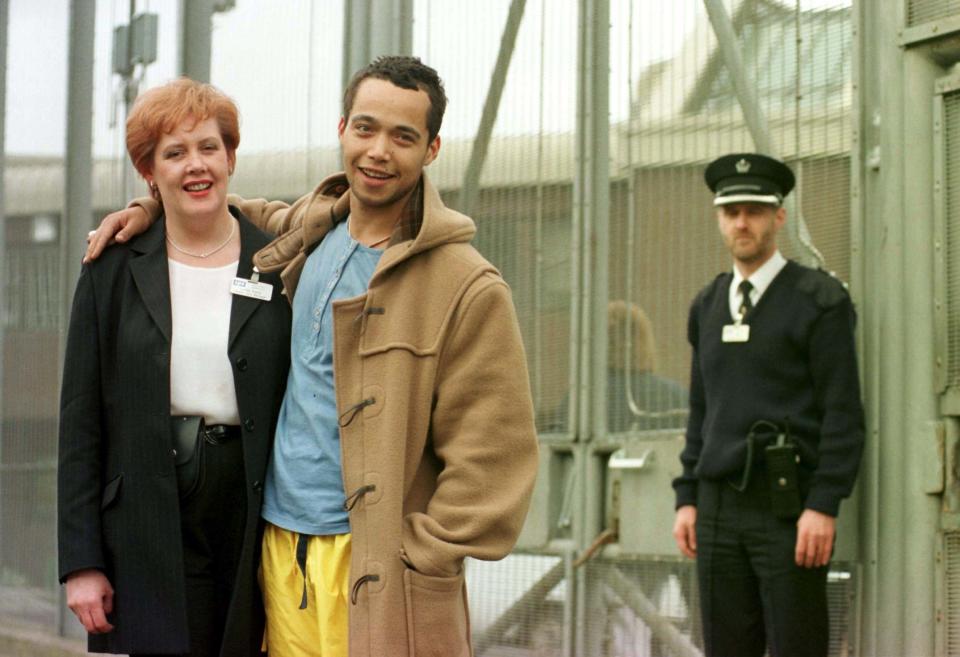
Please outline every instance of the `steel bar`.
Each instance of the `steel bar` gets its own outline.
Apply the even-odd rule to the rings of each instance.
[[[756,146],[761,152],[773,154],[775,150],[770,135],[769,128],[754,87],[749,81],[740,52],[733,23],[722,0],[703,0],[709,19],[717,38],[719,48],[730,77],[735,93],[743,112],[745,121]]]
[[[212,17],[215,10],[215,0],[181,0],[181,31],[180,70],[183,75],[198,81],[205,82],[210,82],[212,42]]]
[[[4,200],[5,196],[5,163],[6,159],[5,142],[6,75],[7,65],[7,51],[9,8],[9,0],[0,0],[0,263],[4,263],[0,269],[0,280],[8,281],[7,268],[11,260],[6,251],[6,224]],[[0,284],[0,415],[3,415],[4,403],[4,363],[6,350],[5,331],[7,320],[6,284]],[[3,428],[7,417],[3,416],[0,420],[0,464],[2,464],[5,445]],[[0,476],[0,519],[2,519],[3,480]]]
[[[575,302],[578,344],[577,358],[578,376],[576,394],[578,413],[576,436],[580,443],[575,449],[579,476],[573,537],[577,551],[582,551],[593,538],[603,530],[604,472],[598,466],[598,455],[592,451],[592,442],[604,439],[607,429],[607,301],[609,296],[610,214],[609,111],[610,41],[610,0],[580,0],[578,7],[578,59],[574,197],[574,214],[580,252]],[[575,574],[576,606],[574,655],[598,654],[601,637],[591,618],[597,592],[583,568]]]
[[[758,151],[776,157],[778,153],[772,140],[768,124],[755,89],[746,72],[733,23],[722,0],[703,0],[711,24],[716,35],[720,52],[727,69],[747,127]],[[801,250],[806,252],[810,264],[824,265],[824,258],[812,241],[805,221],[798,209],[795,194],[787,197],[784,204],[791,219],[788,223],[788,234]]]
[[[674,624],[660,614],[657,608],[642,591],[615,565],[606,565],[597,569],[600,573],[602,580],[650,629],[652,634],[663,642],[669,649],[669,654],[675,657],[703,657],[701,652],[688,637],[679,631]]]
[[[498,55],[488,89],[479,125],[472,146],[470,157],[465,171],[458,208],[462,213],[472,216],[479,192],[479,182],[487,154],[514,50],[526,3],[526,0],[512,0],[501,39]]]
[[[72,296],[79,273],[81,259],[84,249],[86,232],[92,226],[92,139],[94,51],[96,16],[96,2],[91,0],[71,0],[69,17],[67,94],[64,205],[61,215],[59,238],[60,242],[59,285],[61,301],[59,306],[60,354],[64,353]],[[57,631],[64,636],[68,616],[62,595],[58,593]]]
[[[413,17],[412,0],[344,0],[344,24],[342,86],[346,87],[355,72],[381,55],[409,55],[412,51],[412,33]]]
[[[474,640],[474,651],[480,657],[492,646],[500,640],[509,629],[519,624],[525,624],[550,592],[563,580],[565,572],[565,561],[560,561],[544,574],[538,581],[528,588],[524,594],[504,611],[484,632],[478,634]]]

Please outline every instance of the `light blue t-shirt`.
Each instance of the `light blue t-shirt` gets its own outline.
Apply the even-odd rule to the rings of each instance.
[[[332,301],[364,294],[383,251],[365,247],[350,237],[347,220],[336,225],[306,260],[294,298],[291,345],[291,365],[275,437],[275,442],[265,484],[262,517],[272,524],[301,534],[326,535],[346,533],[350,530],[342,480],[338,417],[334,391]]]

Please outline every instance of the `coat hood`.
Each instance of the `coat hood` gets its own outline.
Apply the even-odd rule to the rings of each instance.
[[[446,207],[429,179],[424,174],[403,210],[384,253],[370,281],[371,286],[383,274],[412,257],[443,245],[470,242],[476,232],[475,224],[469,217]],[[290,223],[300,227],[278,237],[266,247],[255,254],[254,263],[261,272],[271,272],[289,267],[295,261],[304,259],[334,225],[346,219],[350,213],[351,194],[345,174],[340,173],[329,176],[319,183],[312,193],[296,202],[289,211],[295,215]],[[288,291],[295,287],[299,274],[299,266],[296,276],[290,279],[283,278]]]
[[[374,274],[374,278],[411,257],[445,244],[470,242],[477,231],[472,219],[444,205],[437,190],[424,174],[403,210],[386,249]],[[330,227],[349,216],[351,197],[345,173],[338,173],[328,177],[320,183],[314,193],[318,202],[331,202]]]

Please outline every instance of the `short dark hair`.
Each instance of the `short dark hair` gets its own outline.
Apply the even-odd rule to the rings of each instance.
[[[420,61],[418,57],[387,55],[378,58],[355,73],[345,90],[343,98],[343,118],[349,118],[358,88],[363,81],[369,78],[386,80],[401,88],[412,90],[422,90],[427,93],[430,101],[430,108],[427,114],[428,141],[432,141],[438,134],[441,126],[447,102],[443,84],[436,70]]]

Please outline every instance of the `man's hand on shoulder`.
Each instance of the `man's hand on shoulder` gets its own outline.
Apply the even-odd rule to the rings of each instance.
[[[683,554],[690,558],[696,558],[697,554],[697,549],[696,532],[695,528],[697,512],[696,506],[690,505],[685,505],[677,508],[673,534],[678,547]]]
[[[832,552],[835,534],[836,518],[810,509],[805,509],[797,522],[797,541],[795,551],[795,561],[798,566],[809,568],[820,567],[828,565]]]
[[[145,208],[136,205],[112,213],[104,217],[97,229],[89,233],[87,238],[88,244],[83,262],[87,263],[98,258],[106,247],[116,242],[122,243],[147,230],[152,223]]]

